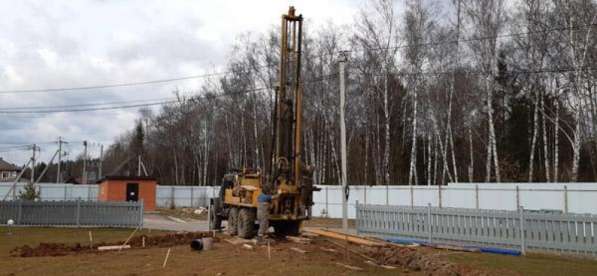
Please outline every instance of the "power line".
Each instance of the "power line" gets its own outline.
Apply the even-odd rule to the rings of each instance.
[[[134,82],[121,83],[113,84],[104,84],[88,86],[69,87],[59,88],[51,88],[29,89],[5,90],[0,90],[0,94],[13,94],[17,93],[21,94],[26,93],[37,93],[60,92],[64,92],[86,90],[99,89],[112,88],[134,86],[156,84],[172,82],[195,79],[198,79],[211,77],[233,73],[233,71],[223,71],[214,73],[194,75],[171,78],[146,81]],[[260,67],[271,67],[269,66],[257,66]]]
[[[90,104],[93,107],[82,108],[78,105],[64,106],[59,106],[61,109],[51,106],[44,106],[39,109],[31,108],[25,110],[21,109],[12,110],[4,109],[0,109],[0,114],[43,114],[60,113],[83,112],[98,111],[113,110],[135,108],[172,104],[180,101],[177,99],[170,99],[161,101],[146,103],[139,103],[123,105],[107,106],[103,106],[99,104],[101,106],[94,106]],[[201,97],[208,98],[215,98],[226,97],[251,93],[267,90],[271,88],[263,87],[258,87],[260,88],[249,89],[210,95],[203,95],[191,96],[191,100]],[[317,82],[326,80],[336,76],[338,74],[329,74],[308,81],[304,81],[303,84]]]
[[[554,73],[578,72],[583,71],[597,71],[597,68],[591,67],[577,68],[579,69],[571,68],[546,68],[534,70],[508,70],[502,73],[507,76],[516,75],[529,75],[533,74]],[[426,71],[416,72],[398,71],[392,74],[401,76],[408,75],[450,75],[456,73],[466,74],[473,75],[483,75],[496,73],[492,71],[472,70],[456,70],[448,71]],[[378,76],[382,76],[385,74],[378,74],[372,74]],[[360,73],[362,72],[354,72],[354,71],[350,73]]]
[[[54,109],[40,110],[20,110],[4,111],[0,110],[0,114],[33,114],[42,113],[46,114],[53,113],[59,113],[82,112],[97,111],[110,110],[125,109],[141,107],[147,107],[151,106],[162,105],[177,102],[174,100],[169,101],[164,101],[152,103],[136,104],[125,105],[106,107],[81,108],[64,109],[58,110]]]
[[[122,101],[108,102],[88,103],[73,105],[67,105],[47,106],[49,105],[43,106],[32,106],[10,107],[4,107],[0,108],[0,111],[17,110],[29,110],[42,109],[59,108],[82,107],[86,106],[91,107],[95,107],[107,105],[127,104],[136,103],[146,103],[161,102],[170,100],[174,100],[177,98],[171,97],[167,98],[148,99],[144,100],[136,100]]]
[[[556,31],[578,30],[585,29],[597,26],[597,23],[590,24],[573,27],[565,27],[546,29],[537,31],[533,31],[514,33],[510,33],[499,35],[478,37],[474,37],[466,39],[462,39],[448,40],[429,42],[410,45],[405,45],[386,47],[359,49],[358,52],[365,51],[380,51],[387,50],[400,49],[412,47],[427,46],[437,46],[447,44],[453,44],[463,42],[470,42],[487,40],[494,39],[511,37],[526,36],[534,34],[544,34]]]

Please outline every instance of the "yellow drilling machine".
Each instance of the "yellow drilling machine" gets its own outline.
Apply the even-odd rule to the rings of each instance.
[[[210,217],[210,229],[220,229],[222,220],[228,220],[229,232],[243,238],[252,238],[256,233],[257,228],[256,221],[258,202],[258,196],[263,193],[272,196],[269,211],[269,225],[273,227],[277,234],[286,235],[295,235],[299,233],[302,221],[310,218],[313,191],[317,190],[312,183],[312,176],[313,168],[304,164],[302,160],[302,96],[301,71],[302,15],[296,15],[294,7],[290,7],[288,13],[282,16],[279,79],[279,84],[276,88],[275,105],[273,115],[273,130],[271,165],[268,173],[264,174],[261,170],[246,168],[239,172],[229,173],[224,176],[220,190],[219,197],[211,200]]]

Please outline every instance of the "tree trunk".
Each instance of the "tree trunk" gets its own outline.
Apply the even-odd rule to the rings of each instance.
[[[537,138],[538,126],[538,109],[539,111],[538,102],[538,98],[537,93],[535,93],[533,119],[533,126],[532,137],[531,148],[530,152],[529,165],[528,182],[533,182],[534,163],[534,159],[535,155]]]
[[[416,153],[417,131],[417,111],[418,99],[417,94],[416,81],[413,88],[414,93],[413,106],[413,113],[412,130],[413,128],[412,136],[410,162],[409,173],[408,184],[413,186],[413,176],[416,180]]]
[[[543,144],[544,156],[544,160],[545,172],[546,182],[551,182],[550,179],[550,162],[548,146],[549,141],[548,141],[546,125],[545,110],[545,103],[544,96],[545,98],[544,94],[541,98],[542,122]]]
[[[389,157],[391,149],[390,136],[390,126],[389,101],[388,97],[389,89],[388,84],[389,86],[389,71],[390,70],[386,69],[385,83],[384,88],[384,121],[385,125],[384,130],[385,130],[384,141],[383,167],[384,173],[384,178],[383,180],[386,185],[390,185],[390,178]]]

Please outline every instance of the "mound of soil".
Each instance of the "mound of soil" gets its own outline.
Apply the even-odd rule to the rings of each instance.
[[[63,256],[72,254],[89,253],[100,253],[97,248],[101,246],[118,245],[122,245],[125,241],[117,241],[119,242],[103,243],[94,244],[93,248],[78,243],[69,245],[70,244],[58,243],[40,243],[37,247],[32,247],[27,245],[16,247],[10,251],[10,255],[14,257],[30,257],[53,256]],[[134,248],[141,248],[143,244],[143,240],[145,237],[145,247],[168,247],[178,245],[190,244],[193,239],[197,239],[209,236],[209,234],[204,232],[198,232],[190,233],[184,233],[168,234],[156,236],[150,236],[142,235],[131,238],[127,244]]]
[[[436,254],[432,254],[432,252],[427,252],[423,249],[417,248],[400,247],[392,246],[385,246],[387,247],[371,248],[369,250],[368,255],[377,260],[379,264],[398,266],[404,267],[414,271],[421,271],[427,275],[486,275],[486,273],[479,271],[474,271],[467,267],[460,266],[450,262],[443,260]]]

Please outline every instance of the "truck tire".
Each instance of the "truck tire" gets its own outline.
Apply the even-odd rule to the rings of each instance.
[[[237,207],[231,207],[229,212],[228,221],[227,219],[228,225],[227,227],[229,235],[233,236],[237,235],[239,211]]]
[[[240,208],[238,216],[238,236],[245,239],[251,239],[255,234],[255,225],[256,213],[253,208]]]
[[[288,220],[290,221],[277,221],[274,225],[273,224],[275,233],[280,236],[297,236],[301,233],[300,232],[301,221],[292,221]]]

